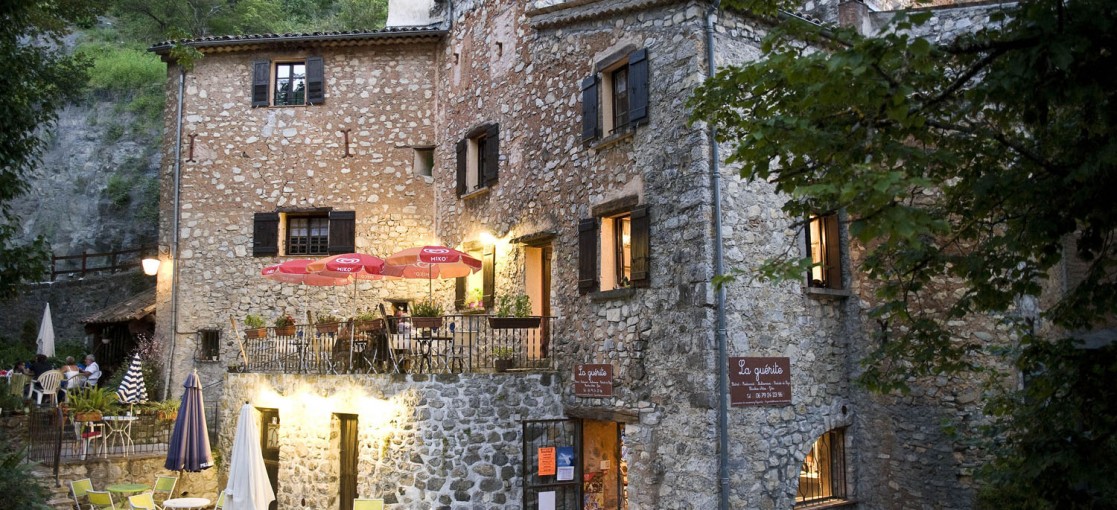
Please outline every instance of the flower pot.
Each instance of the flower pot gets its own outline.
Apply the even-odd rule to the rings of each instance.
[[[443,323],[443,317],[411,317],[410,319],[411,323],[414,328],[431,329],[436,329],[441,327]]]
[[[267,328],[258,328],[256,329],[249,329],[245,331],[247,338],[252,339],[257,339],[266,337],[267,333]]]
[[[542,317],[537,316],[531,317],[489,317],[488,320],[490,328],[495,329],[534,329],[540,326]]]
[[[506,372],[514,366],[514,359],[494,359],[494,368],[496,372],[501,373]]]
[[[293,325],[289,326],[275,327],[274,329],[277,336],[286,337],[294,336],[296,331],[296,326]]]
[[[333,323],[319,323],[315,325],[317,332],[321,334],[336,334],[339,328],[339,324],[335,322]]]
[[[158,421],[165,422],[173,422],[177,419],[178,411],[161,411],[156,411],[156,417]]]
[[[379,331],[379,330],[383,329],[383,321],[379,319],[367,321],[360,321],[356,323],[356,327],[358,331],[365,332]]]
[[[102,420],[103,416],[102,412],[98,411],[85,411],[81,412],[74,412],[74,421],[83,422],[94,422]]]

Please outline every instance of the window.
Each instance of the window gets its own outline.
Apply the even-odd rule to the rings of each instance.
[[[836,429],[823,434],[810,448],[802,465],[799,476],[799,486],[796,497],[796,506],[846,498],[844,435],[843,429]]]
[[[481,311],[494,309],[495,277],[495,249],[493,245],[484,246],[476,242],[463,245],[463,251],[470,255],[482,261],[482,270],[455,280],[455,309],[466,311]]]
[[[494,185],[498,179],[499,153],[499,124],[488,124],[474,129],[462,140],[457,143],[457,195],[461,197]]]
[[[355,215],[354,211],[315,210],[277,213],[256,213],[254,217],[253,238],[253,256],[302,255],[325,255],[355,252]],[[283,244],[285,248],[281,253],[279,239],[279,231],[284,231]]]
[[[271,62],[267,61],[257,61],[253,63],[252,106],[256,107],[279,106],[294,106],[312,104],[321,104],[324,100],[324,65],[322,57],[309,57],[303,60]]]
[[[633,286],[646,286],[649,282],[648,264],[649,244],[649,219],[647,206],[630,206],[619,210],[616,208],[635,201],[634,197],[596,208],[595,218],[581,220],[579,227],[579,291],[583,293],[595,291],[605,291]]]
[[[808,220],[808,225],[806,234],[807,248],[813,265],[808,273],[808,286],[835,289],[842,289],[840,246],[839,238],[838,219],[837,214],[812,215]]]
[[[421,148],[414,148],[414,156],[413,169],[416,176],[432,177],[433,173],[434,159],[434,152],[433,148],[427,147]]]
[[[214,330],[200,330],[198,333],[198,342],[195,360],[199,361],[215,361],[219,360],[220,350],[220,330],[212,329]]]
[[[588,143],[601,138],[621,133],[630,128],[648,120],[648,63],[646,49],[631,50],[625,49],[598,63],[595,67],[595,74],[583,79],[582,85],[583,119],[582,142]]]

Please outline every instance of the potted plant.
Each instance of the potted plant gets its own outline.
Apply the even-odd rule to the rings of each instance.
[[[511,347],[503,346],[493,347],[494,365],[495,372],[501,373],[506,372],[514,366],[514,359],[513,359],[515,352]]]
[[[67,407],[73,415],[73,419],[80,422],[99,421],[107,414],[113,414],[119,411],[119,402],[115,391],[105,387],[85,388],[70,392],[67,396]]]
[[[369,309],[360,311],[355,317],[356,327],[358,331],[374,331],[384,328],[377,311]]]
[[[296,329],[294,318],[289,313],[284,312],[275,319],[274,324],[274,328],[277,336],[294,336]]]
[[[168,400],[155,402],[150,403],[148,407],[153,411],[158,421],[165,422],[174,422],[177,418],[178,413],[181,401],[172,399]]]
[[[524,294],[504,295],[499,298],[497,307],[493,316],[488,319],[490,327],[494,329],[529,329],[539,327],[542,317],[538,316],[531,316],[531,305],[530,298]]]
[[[244,322],[246,329],[246,337],[252,339],[265,337],[267,332],[264,320],[261,316],[254,314],[249,314],[245,317]]]
[[[338,330],[340,321],[342,323],[342,319],[327,312],[323,312],[316,315],[316,322],[315,326],[318,332],[322,334],[336,334]]]
[[[483,290],[479,288],[475,288],[470,291],[468,300],[464,304],[462,311],[463,314],[481,314],[485,313],[484,299]]]
[[[411,308],[411,323],[414,328],[419,328],[436,329],[441,327],[443,322],[443,308],[437,303],[429,299],[415,303]]]

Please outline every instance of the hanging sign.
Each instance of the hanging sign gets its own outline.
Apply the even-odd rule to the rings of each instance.
[[[609,364],[576,364],[574,368],[574,393],[575,397],[606,398],[613,396],[613,366]]]
[[[729,371],[728,369],[730,406],[768,405],[791,404],[791,380],[790,359],[786,357],[729,357]]]
[[[538,450],[538,476],[552,476],[556,474],[556,447],[540,447]]]

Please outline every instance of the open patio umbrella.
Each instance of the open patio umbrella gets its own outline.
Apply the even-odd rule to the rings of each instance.
[[[309,271],[308,266],[315,260],[307,259],[292,259],[285,262],[264,267],[260,273],[262,277],[281,282],[303,284],[313,286],[343,286],[351,283],[351,279],[347,276],[338,276],[318,274]]]
[[[385,265],[385,260],[371,255],[359,253],[348,253],[319,259],[306,266],[308,272],[324,276],[339,277],[343,278],[351,276],[357,279],[368,280],[377,280],[385,278],[382,272]]]
[[[146,402],[147,398],[146,384],[143,378],[141,358],[137,353],[133,358],[124,376],[116,394],[121,402],[131,404]]]
[[[257,413],[252,406],[246,403],[241,407],[229,463],[229,470],[224,510],[266,510],[275,497],[268,476],[261,449],[260,434],[256,424],[258,420]]]
[[[417,279],[424,278],[428,280],[429,292],[432,292],[430,281],[437,278],[454,278],[463,277],[482,269],[482,264],[480,260],[458,250],[441,246],[424,246],[402,250],[388,257],[382,273],[389,276]]]
[[[213,466],[213,462],[205,416],[201,383],[196,370],[187,377],[183,385],[185,389],[179,411],[168,446],[168,453],[165,465],[167,470],[198,472]]]
[[[53,357],[55,353],[55,338],[49,302],[45,307],[37,339],[37,354],[42,354],[48,357]]]

